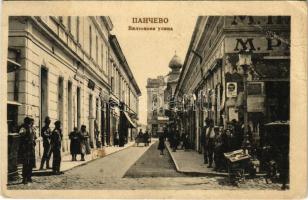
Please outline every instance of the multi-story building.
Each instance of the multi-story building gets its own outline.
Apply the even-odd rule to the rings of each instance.
[[[172,102],[173,100],[175,90],[180,73],[182,65],[180,58],[175,54],[170,61],[168,67],[172,70],[165,76],[159,76],[154,79],[149,78],[147,81],[147,120],[148,128],[154,136],[157,136],[157,132],[162,132],[164,128],[170,125],[170,120],[173,120],[172,116],[173,108]]]
[[[165,90],[167,86],[166,80],[166,76],[159,76],[156,78],[149,78],[148,77],[146,89],[147,87],[147,126],[149,130],[152,134],[153,136],[157,136],[157,132],[162,131],[168,120],[165,116],[166,103],[165,102]]]
[[[107,139],[108,144],[114,144],[114,138],[118,136],[121,147],[128,139],[133,140],[133,135],[137,135],[137,124],[139,108],[139,97],[141,94],[141,92],[132,73],[124,55],[122,51],[119,43],[115,35],[110,35],[109,39],[111,47],[110,56],[110,74],[111,92],[109,102],[110,102],[111,114],[110,118],[111,124],[111,131],[110,129],[111,136]]]
[[[176,88],[175,94],[176,98],[184,102],[184,108],[181,120],[186,128],[186,132],[190,134],[190,139],[194,149],[200,149],[200,135],[206,117],[213,119],[217,126],[226,126],[230,121],[234,120],[242,124],[244,120],[244,105],[243,98],[244,94],[243,79],[243,70],[239,63],[239,54],[242,50],[251,52],[251,63],[249,64],[247,82],[247,101],[248,123],[253,135],[257,138],[262,135],[264,123],[277,120],[289,120],[289,104],[290,90],[289,86],[290,64],[290,53],[289,49],[290,45],[290,17],[274,16],[206,16],[198,18],[184,63],[180,78]],[[182,98],[187,94],[189,98]]]
[[[68,133],[75,128],[85,124],[90,134],[91,147],[95,147],[109,143],[110,133],[110,94],[112,87],[110,54],[113,50],[109,42],[110,35],[113,25],[109,17],[86,17],[72,16],[62,17],[46,16],[42,17],[9,17],[9,32],[8,65],[12,66],[8,72],[8,132],[16,132],[16,127],[22,123],[25,116],[29,116],[35,119],[35,125],[39,136],[46,115],[51,118],[52,124],[57,120],[62,121],[63,139],[63,151],[69,151],[69,144]],[[130,93],[125,93],[119,99],[129,105],[130,111],[134,113],[137,119],[138,107],[138,98],[140,91],[128,67],[125,85],[122,79],[121,84],[123,88],[129,88]],[[41,138],[39,137],[37,144],[37,156],[41,156],[42,152]],[[115,59],[122,59],[121,55],[117,55]],[[95,135],[98,131],[100,135]]]

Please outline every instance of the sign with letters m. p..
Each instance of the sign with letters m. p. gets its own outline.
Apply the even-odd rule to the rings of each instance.
[[[247,37],[242,37],[238,36],[240,37],[227,37],[225,40],[225,49],[226,53],[236,53],[242,50],[248,50],[257,53],[261,53],[280,52],[288,52],[289,50],[289,45],[287,37],[263,37],[265,36],[259,37],[255,36]]]

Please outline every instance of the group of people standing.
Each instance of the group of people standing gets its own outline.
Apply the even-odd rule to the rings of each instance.
[[[80,154],[81,156],[81,161],[85,161],[85,154],[90,154],[89,135],[89,134],[86,129],[86,125],[82,125],[80,130],[79,132],[77,127],[74,127],[74,130],[69,134],[69,138],[71,141],[70,146],[70,150],[72,157],[72,161],[77,161],[77,155]]]
[[[34,125],[34,119],[29,117],[25,117],[24,122],[19,129],[20,140],[19,147],[19,155],[23,166],[22,173],[23,183],[26,184],[29,182],[32,182],[32,171],[36,166],[36,162],[35,149],[37,136],[36,135],[36,130],[33,125]],[[44,150],[40,168],[42,169],[45,163],[47,168],[50,168],[49,161],[52,153],[53,157],[52,169],[55,174],[60,174],[61,152],[61,143],[63,135],[62,136],[61,122],[57,120],[54,124],[55,126],[53,130],[49,127],[51,122],[50,118],[46,116],[45,120],[45,124],[42,130],[41,134],[43,138],[43,144]]]
[[[167,128],[164,128],[164,132],[160,133],[159,138],[159,143],[158,148],[161,152],[161,155],[163,155],[163,152],[165,148],[165,142],[166,138],[167,138],[171,148],[173,152],[176,152],[177,148],[178,150],[179,145],[181,145],[180,149],[188,150],[190,146],[189,143],[189,138],[188,134],[184,133],[184,131],[182,131],[181,135],[180,132],[177,130],[173,129],[170,131],[169,132]]]
[[[226,169],[226,163],[224,157],[224,153],[233,151],[241,148],[242,138],[241,130],[234,120],[233,123],[233,130],[229,129],[224,130],[223,127],[214,126],[214,120],[207,118],[205,121],[205,126],[201,134],[201,144],[203,148],[204,160],[204,164],[208,164],[208,168],[212,168],[214,163],[215,165],[214,170],[221,171]]]
[[[137,145],[137,147],[140,142],[144,142],[145,146],[148,146],[150,142],[150,135],[147,129],[144,134],[142,130],[143,129],[140,129],[136,138]]]
[[[61,147],[63,135],[61,125],[61,121],[55,121],[53,131],[50,127],[51,121],[49,117],[46,117],[44,121],[44,125],[41,130],[41,135],[43,143],[43,154],[40,165],[40,170],[43,170],[46,163],[46,169],[52,169],[54,175],[61,174],[60,168],[61,162]],[[36,166],[36,159],[35,150],[37,135],[36,130],[34,126],[34,119],[29,117],[25,117],[24,122],[19,129],[20,140],[18,153],[23,167],[22,172],[23,183],[26,184],[29,182],[32,182],[32,171]],[[76,161],[77,154],[81,154],[81,160],[84,161],[84,155],[89,153],[90,149],[88,141],[89,134],[86,130],[86,126],[82,124],[80,132],[75,126],[73,131],[68,135],[71,141],[70,146],[70,151],[72,155],[72,161]],[[51,155],[53,158],[52,167],[50,167],[50,163]]]

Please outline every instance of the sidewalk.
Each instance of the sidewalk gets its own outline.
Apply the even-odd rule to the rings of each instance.
[[[133,142],[129,142],[123,147],[118,147],[112,146],[104,147],[97,149],[91,149],[91,154],[85,156],[85,161],[80,161],[80,155],[77,156],[78,161],[71,161],[71,154],[67,153],[66,152],[63,156],[62,154],[61,168],[61,172],[64,172],[74,168],[78,166],[81,166],[86,164],[99,158],[101,158],[111,154],[125,149],[134,145],[136,141],[131,141]],[[39,170],[41,159],[37,159],[36,162],[36,168],[33,169],[33,174],[36,175],[42,174],[51,173],[52,170],[50,169]],[[51,157],[50,164],[52,167],[52,159]]]
[[[212,169],[214,168],[207,168],[207,164],[204,164],[203,154],[199,154],[199,153],[193,150],[188,151],[180,150],[176,150],[176,152],[173,152],[169,145],[170,144],[166,142],[165,144],[169,152],[178,172],[196,176],[201,175],[205,175],[210,176],[208,175],[217,176],[228,176],[228,173],[222,172],[217,172]]]

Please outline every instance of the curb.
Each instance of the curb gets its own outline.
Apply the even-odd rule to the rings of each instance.
[[[74,166],[74,167],[64,170],[61,172],[66,172],[73,169],[77,167],[83,166],[98,159],[103,158],[105,157],[121,151],[131,147],[136,143],[133,143],[128,146],[124,147],[121,149],[117,151],[115,151],[102,157],[98,157],[94,159],[90,160],[87,161],[82,163],[82,164]]]
[[[175,164],[176,170],[177,172],[193,176],[207,176],[214,177],[212,176],[228,177],[229,175],[228,173],[222,172],[199,172],[189,171],[181,170],[178,165],[177,162],[172,153],[172,151],[167,142],[165,142],[165,146],[166,146],[170,155],[172,159],[174,164]],[[257,174],[256,173],[256,177],[263,177],[267,174],[261,173]]]
[[[132,147],[135,143],[132,143],[128,146],[126,146],[121,149],[118,150],[108,154],[102,157],[98,157],[90,160],[88,160],[80,164],[64,170],[61,170],[61,172],[66,172],[73,169],[78,167],[83,166],[98,159],[103,158],[112,154],[119,152],[128,148]],[[42,172],[38,170],[37,170],[32,172],[37,173]],[[48,171],[43,171],[46,172],[50,172]]]
[[[168,144],[166,142],[165,144],[172,159],[174,164],[175,164],[176,168],[176,170],[177,172],[193,176],[218,176],[227,177],[228,175],[228,173],[224,173],[210,172],[199,172],[189,171],[181,170],[178,165],[176,161],[176,160],[171,152],[172,152]]]

